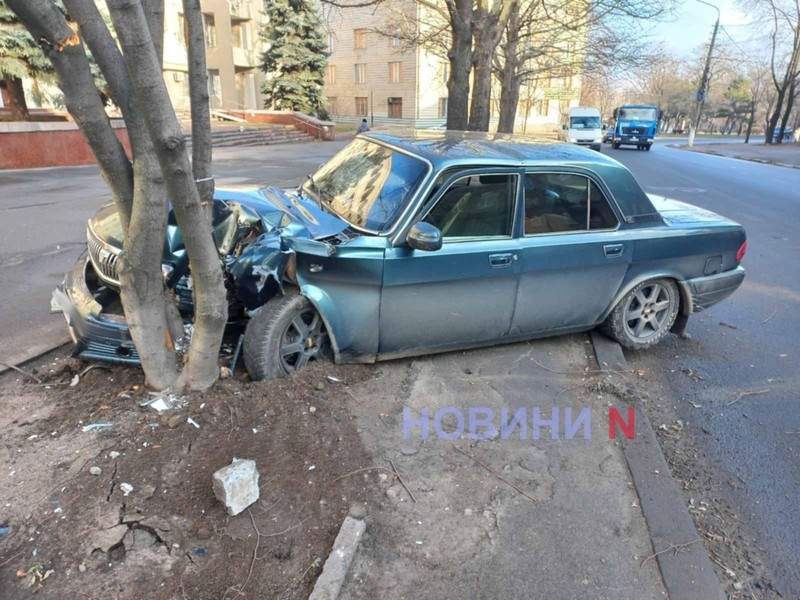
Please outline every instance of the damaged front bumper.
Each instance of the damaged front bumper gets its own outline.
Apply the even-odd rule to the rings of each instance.
[[[119,306],[119,294],[98,280],[90,262],[86,260],[78,263],[71,271],[66,274],[64,282],[54,290],[51,305],[52,310],[62,312],[66,319],[71,336],[76,345],[72,356],[87,359],[91,359],[120,364],[139,364],[139,357],[120,309],[117,315],[112,309]]]

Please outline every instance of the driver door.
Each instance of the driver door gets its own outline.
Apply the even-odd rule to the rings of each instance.
[[[381,297],[379,354],[383,356],[408,354],[481,344],[503,338],[508,333],[513,315],[520,269],[520,243],[513,238],[515,208],[520,192],[520,172],[491,170],[462,172],[450,178],[439,192],[421,209],[422,219],[442,230],[443,244],[440,250],[427,252],[403,246],[388,249],[385,257],[383,288]]]

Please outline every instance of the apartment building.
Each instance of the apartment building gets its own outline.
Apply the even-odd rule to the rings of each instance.
[[[327,30],[329,61],[324,90],[327,101],[326,107],[333,118],[346,121],[357,121],[363,118],[375,123],[402,124],[424,127],[438,126],[446,122],[448,93],[449,63],[444,49],[449,45],[446,28],[425,25],[435,22],[423,5],[413,0],[398,0],[366,8],[326,8],[323,17]],[[577,106],[580,93],[580,78],[572,74],[532,82],[522,88],[515,130],[521,132],[552,131],[558,127],[562,112],[566,113],[570,106]],[[423,29],[421,37],[431,42],[431,35],[424,31],[425,26],[437,29],[439,51],[426,49],[428,44],[414,44],[407,36],[410,22]],[[496,103],[492,102],[493,126],[497,125]],[[499,90],[492,97],[499,98]]]
[[[448,62],[422,48],[409,46],[399,24],[403,14],[416,14],[420,9],[414,0],[399,0],[394,2],[381,4],[376,8],[328,9],[324,16],[327,32],[329,59],[324,89],[327,100],[327,108],[332,117],[350,120],[364,118],[375,122],[415,124],[421,126],[436,124],[446,119]]]
[[[259,66],[262,44],[259,38],[259,31],[261,26],[263,2],[259,0],[201,0],[206,48],[206,58],[209,80],[209,95],[212,108],[231,109],[262,109],[264,100],[260,90],[264,75]],[[164,78],[173,104],[177,110],[189,110],[187,45],[185,31],[185,20],[181,0],[165,0],[164,64]]]

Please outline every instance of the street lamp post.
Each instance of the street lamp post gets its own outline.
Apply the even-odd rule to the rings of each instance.
[[[693,146],[697,128],[699,127],[702,110],[707,94],[708,80],[710,68],[710,63],[720,20],[720,11],[716,6],[702,0],[696,0],[699,2],[710,6],[716,10],[718,15],[715,24],[699,89],[697,92],[697,105],[696,114],[692,125],[690,131],[688,143],[689,147]]]

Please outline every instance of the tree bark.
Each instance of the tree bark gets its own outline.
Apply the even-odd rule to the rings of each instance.
[[[473,67],[473,80],[468,129],[474,131],[488,131],[490,123],[491,111],[492,59],[496,48],[500,41],[512,8],[516,5],[516,1],[498,0],[489,7],[488,0],[478,0],[478,7],[474,29],[474,46],[472,55]]]
[[[783,140],[783,133],[786,129],[790,115],[792,111],[796,97],[796,78],[790,85],[786,99],[786,107],[782,116],[780,129],[778,130],[780,134],[777,139],[777,143],[781,144]]]
[[[13,121],[30,121],[31,117],[27,105],[22,80],[17,78],[8,78],[4,80],[9,100],[11,117]]]
[[[122,253],[118,262],[120,275],[120,295],[132,339],[138,350],[148,386],[159,390],[169,388],[177,378],[177,365],[174,341],[183,335],[181,319],[165,288],[161,270],[162,246],[166,231],[168,204],[164,184],[150,138],[138,107],[135,102],[123,57],[95,5],[91,0],[64,0],[70,15],[78,21],[82,35],[105,76],[111,90],[112,97],[124,114],[134,158],[134,195],[131,212],[123,219],[125,234]]]
[[[165,181],[168,194],[172,201],[174,214],[181,229],[189,257],[195,295],[195,329],[185,366],[175,386],[178,391],[204,389],[213,384],[219,373],[217,359],[227,316],[227,307],[222,267],[200,200],[179,123],[171,106],[161,72],[161,67],[153,45],[144,12],[140,4],[124,0],[108,0],[107,4],[118,35],[134,92],[139,105],[149,107],[143,114]]]
[[[200,199],[210,223],[213,206],[214,182],[211,170],[212,156],[212,142],[210,122],[210,113],[203,19],[199,0],[182,0],[188,31],[189,84],[192,126],[192,168]]]
[[[450,17],[450,23],[452,38],[451,47],[448,52],[450,63],[450,71],[447,85],[448,91],[447,130],[466,130],[468,123],[468,113],[470,89],[470,75],[472,67],[472,46],[473,24],[472,0],[448,0],[447,5]]]
[[[521,82],[517,73],[519,64],[518,55],[519,34],[518,11],[514,10],[511,14],[506,29],[506,40],[503,50],[504,62],[498,72],[501,87],[499,105],[499,112],[498,133],[513,133],[519,101]]]

